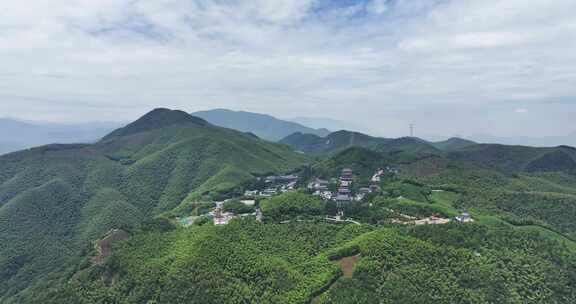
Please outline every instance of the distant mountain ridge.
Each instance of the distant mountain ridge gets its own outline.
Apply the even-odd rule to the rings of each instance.
[[[509,136],[511,137],[496,136],[485,134],[477,134],[466,137],[479,142],[502,144],[511,145],[519,145],[541,147],[547,147],[565,145],[576,147],[576,132],[573,132],[567,135],[545,136],[540,137],[534,136],[535,137],[527,136]]]
[[[201,111],[192,113],[191,115],[204,119],[212,124],[254,134],[261,138],[272,141],[278,141],[291,134],[298,132],[305,134],[314,134],[322,137],[327,135],[331,132],[326,129],[314,129],[295,122],[282,120],[269,115],[262,114],[243,111],[235,111],[224,109],[213,109],[215,110]]]
[[[435,156],[458,161],[465,161],[505,172],[561,172],[572,173],[576,172],[576,148],[567,146],[549,147],[536,147],[493,144],[479,144],[469,140],[458,138],[452,138],[438,142],[430,142],[416,137],[404,137],[396,139],[373,137],[361,133],[346,131],[339,131],[323,137],[307,134],[295,133],[279,141],[294,148],[295,150],[314,155],[325,155],[336,154],[350,148],[364,148],[396,158],[410,161],[424,157]]]
[[[480,164],[487,167],[498,169],[505,172],[559,172],[576,173],[576,148],[566,146],[550,147],[539,147],[517,146],[494,144],[480,144],[469,146],[449,153],[448,157],[455,160],[470,161]]]
[[[370,136],[362,133],[342,130],[330,134],[325,137],[321,137],[316,135],[297,133],[291,134],[279,142],[291,146],[295,149],[304,153],[317,154],[336,153],[351,147],[362,147],[384,152],[404,151],[438,153],[442,151],[446,152],[460,149],[477,143],[459,138],[452,138],[445,141],[437,142],[429,142],[422,139],[411,137],[405,137],[396,139],[376,137]]]
[[[307,126],[313,128],[322,129],[326,129],[334,131],[341,130],[346,130],[360,132],[368,134],[372,133],[365,127],[351,122],[338,120],[329,118],[307,117],[296,117],[286,119],[286,120],[298,123],[302,125]]]
[[[7,153],[37,146],[55,143],[75,143],[94,142],[121,125],[121,123],[85,123],[65,124],[41,122],[30,122],[9,118],[0,118],[0,155]]]

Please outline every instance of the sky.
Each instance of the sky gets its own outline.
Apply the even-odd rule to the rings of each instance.
[[[491,134],[501,136],[540,136],[563,135],[576,131],[576,0],[193,0],[2,0],[0,4],[0,116],[60,122],[100,121],[129,121],[158,106],[192,111],[221,108],[259,112],[282,117],[320,117],[352,122],[383,136],[407,135],[411,123],[415,124],[418,134],[441,135]]]

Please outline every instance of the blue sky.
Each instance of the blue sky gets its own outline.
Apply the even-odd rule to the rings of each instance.
[[[163,106],[193,111],[214,108],[229,108],[267,113],[282,117],[312,116],[352,121],[379,135],[397,136],[406,134],[408,124],[417,123],[420,133],[445,135],[487,133],[505,136],[566,134],[576,130],[573,120],[576,109],[576,12],[576,1],[570,0],[254,0],[38,0],[25,2],[9,0],[0,2],[0,115],[29,119],[59,121],[130,120],[155,107]]]

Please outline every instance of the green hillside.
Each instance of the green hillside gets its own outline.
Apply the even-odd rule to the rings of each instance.
[[[384,166],[390,163],[392,159],[384,154],[379,152],[364,148],[356,147],[351,147],[322,160],[316,164],[315,168],[319,175],[326,177],[333,176],[338,176],[343,168],[351,168],[358,175],[365,178],[371,177],[375,172],[375,170]]]
[[[79,270],[68,284],[63,284],[47,293],[37,294],[34,301],[45,303],[339,303],[570,303],[576,299],[573,287],[576,271],[576,256],[558,243],[549,240],[537,233],[520,231],[505,226],[493,227],[480,224],[463,225],[459,224],[431,227],[399,228],[318,223],[263,224],[247,219],[236,221],[224,227],[207,226],[177,229],[167,233],[151,232],[141,234],[124,245],[113,259],[103,267],[87,267]],[[354,256],[358,263],[352,266],[352,275],[346,275],[342,260]]]
[[[0,245],[0,303],[19,303],[17,295],[32,284],[41,282],[51,273],[76,264],[81,253],[90,246],[90,242],[114,227],[131,231],[138,229],[143,221],[169,212],[178,206],[184,206],[199,196],[218,196],[253,179],[255,174],[290,171],[304,164],[306,159],[285,146],[270,143],[239,132],[210,125],[203,120],[179,111],[157,109],[131,124],[110,134],[101,141],[92,145],[50,145],[0,157]]]
[[[444,154],[432,144],[422,139],[411,137],[405,137],[396,139],[390,141],[379,145],[374,148],[376,150],[387,154],[398,160],[406,161],[410,161],[424,157]]]
[[[433,188],[454,190],[460,195],[454,203],[454,207],[484,215],[498,218],[502,221],[518,227],[533,226],[559,233],[569,239],[576,240],[576,191],[576,177],[561,172],[547,173],[527,173],[515,174],[505,173],[472,165],[453,163],[438,173],[424,176],[409,174],[407,175]]]

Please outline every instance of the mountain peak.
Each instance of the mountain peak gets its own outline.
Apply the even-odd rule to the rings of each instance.
[[[115,137],[124,136],[147,131],[166,127],[174,125],[180,125],[185,124],[198,127],[204,127],[210,124],[201,118],[195,117],[183,111],[164,108],[156,108],[132,123],[113,132],[104,138],[105,139]]]

